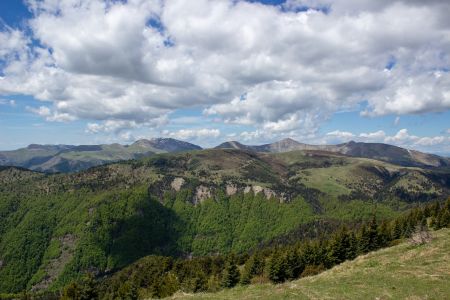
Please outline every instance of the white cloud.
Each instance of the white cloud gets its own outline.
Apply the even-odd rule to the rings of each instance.
[[[89,133],[97,133],[104,132],[108,133],[113,132],[117,132],[117,133],[125,129],[137,128],[138,124],[137,123],[133,121],[117,120],[108,120],[100,124],[98,123],[88,123],[86,127],[86,132]]]
[[[201,129],[183,129],[176,131],[169,131],[167,130],[163,131],[163,135],[166,136],[175,138],[183,140],[197,139],[214,138],[218,138],[221,134],[221,133],[219,129],[211,129],[203,128]]]
[[[319,144],[332,144],[354,140],[361,142],[382,143],[391,144],[411,149],[417,149],[428,152],[433,152],[439,149],[446,149],[450,144],[450,137],[440,136],[418,136],[410,134],[407,129],[403,128],[396,132],[395,134],[391,135],[386,134],[383,130],[372,132],[356,134],[352,133],[352,132],[336,130],[328,133],[322,138],[316,139],[314,141]]]
[[[361,114],[369,116],[416,114],[450,110],[450,24],[448,17],[449,1],[423,1],[288,0],[283,8],[242,1],[174,0],[168,1],[28,0],[28,4],[34,15],[29,28],[40,45],[32,44],[23,32],[9,28],[0,29],[0,60],[5,62],[0,83],[0,94],[27,94],[46,102],[47,111],[39,109],[35,112],[50,121],[89,119],[88,132],[119,132],[123,129],[161,124],[174,110],[195,107],[205,108],[204,112],[227,123],[252,125],[260,136],[314,135],[322,123],[336,111],[355,107],[367,100],[368,106]],[[302,7],[314,8],[303,12],[297,10]],[[386,68],[389,61],[394,61],[393,67]],[[326,6],[327,14],[319,11]],[[159,22],[161,27],[151,25]]]
[[[16,102],[15,100],[1,99],[0,100],[0,105],[5,105],[13,107],[16,106]]]
[[[400,117],[398,116],[397,116],[394,121],[394,125],[397,126],[398,125],[400,121]]]
[[[133,134],[129,131],[125,131],[127,132],[123,132],[119,134],[120,139],[126,142],[132,142],[136,140],[136,139]]]
[[[62,113],[57,111],[53,111],[49,108],[45,106],[40,106],[39,108],[35,108],[27,106],[26,108],[27,110],[44,118],[48,121],[53,122],[68,122],[73,121],[77,118],[76,117],[67,113]]]
[[[359,136],[359,140],[366,142],[379,142],[391,144],[409,148],[419,148],[429,150],[434,146],[448,146],[450,143],[450,138],[442,136],[424,136],[422,137],[410,134],[407,129],[400,129],[395,135],[389,136],[385,132],[381,130],[376,132],[368,133],[361,133]]]
[[[353,133],[345,131],[335,130],[336,131],[328,132],[325,136],[332,137],[342,140],[349,140],[354,138],[355,136]]]
[[[377,141],[384,141],[384,140],[386,136],[385,132],[383,130],[379,130],[379,131],[368,133],[362,133],[358,136],[363,140],[368,142]]]

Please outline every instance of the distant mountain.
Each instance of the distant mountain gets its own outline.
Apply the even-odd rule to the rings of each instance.
[[[0,151],[0,166],[16,166],[49,173],[64,172],[73,172],[83,170],[95,166],[116,161],[134,159],[159,153],[190,151],[203,149],[200,147],[190,143],[170,138],[156,138],[151,140],[143,139],[139,140],[130,145],[113,144],[95,145],[44,145],[32,144],[27,147],[11,151]]]
[[[162,150],[166,152],[178,152],[195,150],[199,150],[203,149],[199,146],[186,142],[170,138],[155,138],[150,140],[144,139],[139,140],[132,144],[132,146],[138,146],[146,148],[153,148],[157,150]]]
[[[268,144],[258,145],[245,145],[235,141],[225,142],[216,147],[222,149],[235,149],[248,150],[260,152],[280,153],[299,150],[304,151],[323,151],[343,154],[348,156],[374,159],[388,162],[404,166],[435,167],[450,166],[450,160],[440,156],[407,149],[387,144],[379,143],[350,142],[334,145],[312,145],[301,143],[292,139],[288,138],[280,141]]]
[[[236,141],[227,141],[229,142],[225,142],[215,147],[217,149],[229,149],[248,150],[255,150],[254,148],[258,146],[250,146],[242,144]]]

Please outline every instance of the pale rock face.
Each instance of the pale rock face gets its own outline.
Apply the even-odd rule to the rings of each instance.
[[[277,196],[275,192],[272,190],[267,188],[266,187],[263,191],[266,198],[269,199],[273,197],[276,197]]]
[[[277,197],[277,193],[274,191],[268,188],[265,188],[261,186],[247,186],[244,188],[244,192],[245,194],[251,192],[252,190],[255,195],[261,192],[263,193],[266,198],[266,199],[270,199],[272,197]]]
[[[264,190],[264,188],[260,186],[253,186],[252,189],[255,195],[259,193],[259,192],[263,192]]]
[[[176,178],[172,181],[171,186],[174,190],[178,192],[180,190],[182,186],[185,182],[186,181],[182,178]]]
[[[212,194],[210,189],[208,187],[201,185],[196,188],[196,193],[194,197],[194,204],[202,203],[205,200],[209,198],[211,198]]]
[[[238,190],[236,185],[228,184],[226,187],[226,195],[229,196],[236,194]]]

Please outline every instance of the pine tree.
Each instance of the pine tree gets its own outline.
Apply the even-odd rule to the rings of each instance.
[[[354,232],[352,231],[349,235],[349,247],[347,253],[347,259],[352,260],[357,257],[358,251],[358,241]]]
[[[268,277],[272,282],[276,283],[280,283],[285,281],[286,279],[286,271],[285,273],[286,267],[285,262],[279,251],[275,251],[272,255],[269,261],[268,268]]]
[[[260,275],[263,273],[264,265],[264,258],[259,254],[255,254],[252,256],[245,262],[244,269],[241,276],[241,284],[249,284],[252,278],[256,275]]]
[[[288,251],[286,259],[286,279],[293,279],[298,278],[303,271],[304,270],[304,266],[303,262],[296,249],[292,248],[288,250]]]
[[[378,233],[378,246],[381,247],[386,247],[391,239],[389,227],[387,222],[383,222],[379,228]]]
[[[369,252],[370,250],[370,235],[369,237],[367,226],[364,224],[361,228],[359,236],[358,245],[359,245],[358,252],[359,254],[363,254]]]
[[[240,278],[240,274],[236,264],[235,265],[234,261],[229,261],[225,267],[223,274],[222,281],[222,287],[226,288],[230,288],[233,287],[239,282]]]
[[[402,236],[402,227],[401,223],[399,219],[396,219],[394,222],[394,227],[393,225],[392,233],[391,235],[394,240],[396,239],[400,239]]]

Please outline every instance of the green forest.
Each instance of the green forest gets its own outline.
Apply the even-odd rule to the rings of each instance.
[[[448,192],[443,171],[403,168],[365,160],[336,157],[306,157],[301,153],[266,155],[224,150],[207,150],[182,154],[164,154],[150,158],[101,166],[77,173],[49,175],[11,167],[0,169],[0,292],[5,298],[25,292],[29,295],[56,298],[63,294],[70,299],[87,299],[86,293],[93,293],[101,298],[165,297],[177,291],[213,291],[239,284],[270,281],[276,283],[316,273],[363,253],[389,245],[394,241],[409,236],[419,224],[438,228],[447,226],[448,202],[444,205]],[[405,178],[415,186],[405,185]]]

